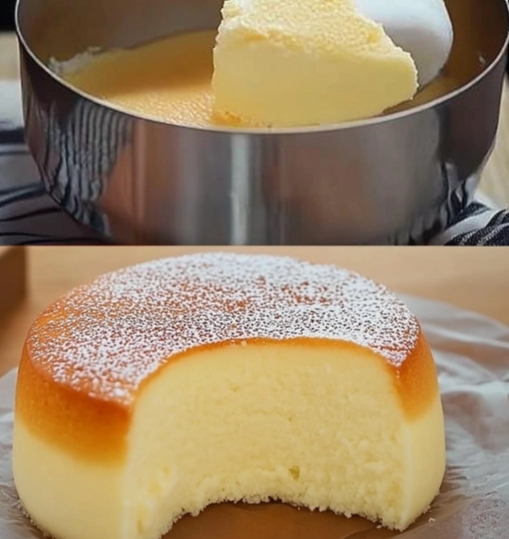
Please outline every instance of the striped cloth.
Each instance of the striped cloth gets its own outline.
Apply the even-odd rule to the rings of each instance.
[[[94,245],[102,243],[101,239],[89,229],[78,224],[60,209],[46,192],[37,170],[24,142],[19,88],[17,83],[0,82],[0,245],[33,245],[37,244]],[[412,240],[412,243],[435,245],[483,246],[509,246],[509,211],[494,208],[492,203],[479,196],[471,203],[464,208],[465,192],[454,193],[447,206],[445,220],[449,225],[446,230],[433,232],[423,239]],[[60,170],[65,177],[66,171]]]

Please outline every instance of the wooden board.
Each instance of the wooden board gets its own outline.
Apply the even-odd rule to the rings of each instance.
[[[23,247],[0,247],[0,318],[3,318],[19,305],[25,297],[27,289],[27,264],[26,249]]]

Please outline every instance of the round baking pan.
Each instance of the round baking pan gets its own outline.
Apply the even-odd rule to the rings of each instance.
[[[440,79],[422,90],[414,100],[376,118],[353,123],[316,128],[267,131],[182,127],[135,115],[83,94],[47,68],[51,58],[63,62],[92,47],[104,50],[133,47],[177,33],[218,27],[222,0],[74,0],[18,0],[16,16],[20,42],[24,107],[28,142],[48,192],[75,220],[93,228],[106,239],[121,243],[202,244],[371,244],[419,242],[427,233],[445,226],[457,209],[450,202],[453,192],[467,202],[476,186],[478,175],[492,148],[497,129],[506,56],[509,21],[506,0],[446,0],[455,31],[454,49]]]

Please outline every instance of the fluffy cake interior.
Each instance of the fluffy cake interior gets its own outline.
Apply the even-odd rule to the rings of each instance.
[[[414,371],[431,390],[416,404],[401,388],[400,372],[371,350],[351,343],[333,342],[327,345],[311,339],[305,342],[258,343],[254,342],[212,347],[188,353],[160,368],[140,387],[126,436],[127,451],[117,460],[105,462],[65,449],[35,434],[29,417],[16,417],[14,467],[17,488],[25,506],[37,524],[58,539],[157,539],[184,513],[196,514],[213,502],[245,500],[255,502],[272,498],[316,509],[331,509],[341,514],[360,514],[394,529],[406,528],[434,498],[441,483],[445,464],[443,417],[435,372]]]
[[[361,14],[354,0],[295,0],[291,3],[271,0],[226,0],[222,12],[223,16],[214,50],[214,71],[212,81],[215,115],[238,118],[249,125],[276,127],[292,127],[330,124],[362,119],[379,114],[388,108],[412,99],[418,89],[418,76],[416,66],[410,54],[395,45],[381,26]]]

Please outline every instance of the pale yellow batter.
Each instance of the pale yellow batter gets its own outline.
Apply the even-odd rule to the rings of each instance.
[[[205,126],[218,121],[211,119],[213,99],[210,84],[213,72],[212,53],[217,31],[180,34],[138,48],[104,53],[96,56],[79,69],[65,74],[64,78],[76,87],[88,94],[113,103],[126,110],[180,125]]]

